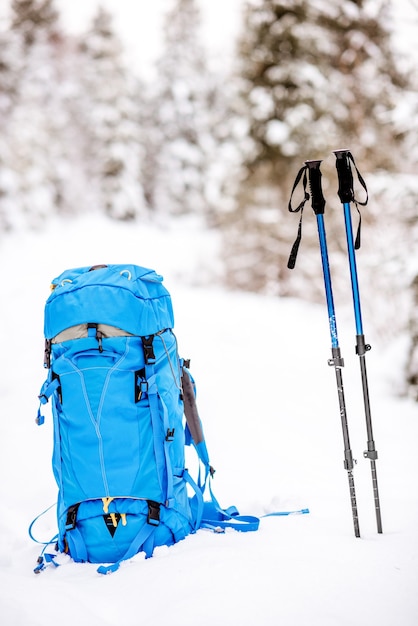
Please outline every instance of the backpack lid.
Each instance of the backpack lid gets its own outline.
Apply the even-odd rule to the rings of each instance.
[[[78,324],[93,323],[105,324],[118,327],[133,335],[146,336],[174,326],[174,318],[170,294],[162,284],[163,278],[153,270],[133,265],[109,265],[105,266],[84,267],[66,270],[52,281],[52,292],[45,305],[44,332],[46,338],[51,339],[64,330]]]

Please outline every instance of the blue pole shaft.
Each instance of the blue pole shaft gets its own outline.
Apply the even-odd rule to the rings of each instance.
[[[351,505],[355,536],[360,538],[360,533],[355,486],[353,473],[354,463],[349,437],[346,407],[342,373],[342,368],[344,364],[339,345],[331,279],[324,222],[324,217],[322,213],[316,214],[325,289],[332,349],[332,358],[328,362],[329,366],[334,366],[335,370],[340,413],[344,444],[344,467],[348,473],[348,480]]]
[[[332,348],[339,348],[338,336],[333,296],[327,248],[326,235],[324,223],[324,218],[323,214],[317,214],[317,223],[320,246],[322,264],[325,288],[327,305]]]
[[[354,310],[355,317],[356,331],[356,335],[363,335],[363,329],[358,280],[353,233],[350,203],[344,202],[343,204],[346,229],[347,246],[349,259],[352,290]]]

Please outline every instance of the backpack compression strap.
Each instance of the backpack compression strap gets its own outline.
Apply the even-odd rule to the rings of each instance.
[[[148,397],[154,436],[154,449],[156,458],[158,475],[160,484],[162,491],[165,495],[165,506],[169,508],[174,505],[173,488],[173,473],[170,460],[169,445],[173,438],[174,434],[169,424],[168,410],[163,400],[159,394],[157,384],[157,378],[154,367],[156,360],[153,347],[154,334],[147,337],[141,337],[144,351],[146,390]],[[162,410],[163,427],[165,435],[162,448],[160,440],[156,438],[161,420],[160,406]]]
[[[194,490],[196,495],[194,499],[195,506],[194,517],[195,528],[206,528],[221,532],[226,528],[232,528],[243,532],[258,530],[260,520],[256,517],[239,515],[238,510],[233,506],[226,509],[221,508],[213,493],[211,486],[211,480],[215,472],[209,461],[209,457],[204,437],[202,425],[198,412],[195,396],[195,382],[188,368],[190,362],[186,361],[182,369],[182,384],[185,416],[190,437],[198,455],[205,468],[205,475],[202,482],[200,475],[197,484],[193,481],[186,470],[184,477]],[[209,479],[209,492],[211,497],[210,501],[204,501],[204,493]]]
[[[142,546],[147,558],[151,557],[153,550],[153,543],[149,544],[149,540],[155,531],[156,525],[152,524],[148,522],[148,523],[144,525],[138,533],[121,559],[110,565],[106,566],[102,565],[97,570],[98,573],[103,574],[109,574],[118,570],[123,561],[131,559],[139,552]]]

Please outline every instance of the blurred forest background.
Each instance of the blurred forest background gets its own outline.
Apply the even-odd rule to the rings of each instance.
[[[373,326],[386,342],[406,332],[405,390],[418,400],[418,83],[416,41],[410,41],[410,54],[403,54],[395,44],[404,34],[396,31],[393,13],[398,0],[253,0],[243,3],[234,62],[214,72],[201,37],[202,20],[198,0],[173,0],[164,18],[161,49],[152,80],[147,79],[125,61],[124,41],[116,31],[112,13],[100,6],[87,30],[79,36],[67,32],[55,0],[10,0],[8,16],[0,24],[0,239],[20,229],[41,229],[52,215],[71,216],[95,211],[111,219],[128,221],[139,230],[143,222],[159,224],[193,215],[208,229],[216,230],[222,242],[222,283],[229,288],[323,302],[323,283],[315,220],[310,210],[305,209],[304,234],[297,266],[292,273],[286,267],[300,216],[288,213],[287,206],[295,175],[306,159],[325,159],[322,166],[328,243],[336,297],[347,288],[347,261],[342,207],[338,198],[334,149],[350,148],[369,188],[370,202],[362,211],[361,283],[362,305]],[[408,4],[418,32],[418,1],[404,0]],[[359,200],[365,199],[360,186],[356,183]]]

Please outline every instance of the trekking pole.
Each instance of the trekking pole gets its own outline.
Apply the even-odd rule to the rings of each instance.
[[[344,444],[344,468],[347,470],[354,531],[356,537],[360,537],[355,487],[353,473],[354,463],[350,443],[342,374],[344,363],[339,345],[330,271],[324,220],[325,201],[322,191],[320,160],[305,161],[305,167],[300,170],[294,184],[291,197],[289,201],[289,211],[294,212],[301,211],[301,216],[299,224],[298,235],[289,258],[288,266],[291,270],[295,265],[297,253],[301,238],[302,213],[305,202],[309,199],[309,195],[306,191],[306,174],[308,170],[312,207],[317,219],[317,223],[322,263],[331,341],[332,358],[328,360],[328,365],[335,368],[339,404]],[[305,194],[304,201],[294,210],[291,205],[291,199],[294,191],[301,178],[303,172],[304,176],[303,183]]]
[[[367,449],[363,454],[364,458],[370,458],[373,491],[377,526],[377,532],[382,534],[382,527],[380,503],[376,467],[376,461],[378,457],[373,436],[372,423],[365,354],[372,348],[366,343],[363,331],[361,308],[356,263],[355,249],[360,248],[360,240],[359,233],[354,243],[351,213],[351,203],[366,205],[367,197],[365,202],[359,203],[355,198],[353,190],[354,186],[350,160],[352,161],[360,181],[367,194],[367,187],[356,166],[353,158],[349,150],[335,150],[335,154],[339,185],[338,194],[343,205],[351,281],[356,330],[356,352],[359,357],[363,395],[367,434]]]

